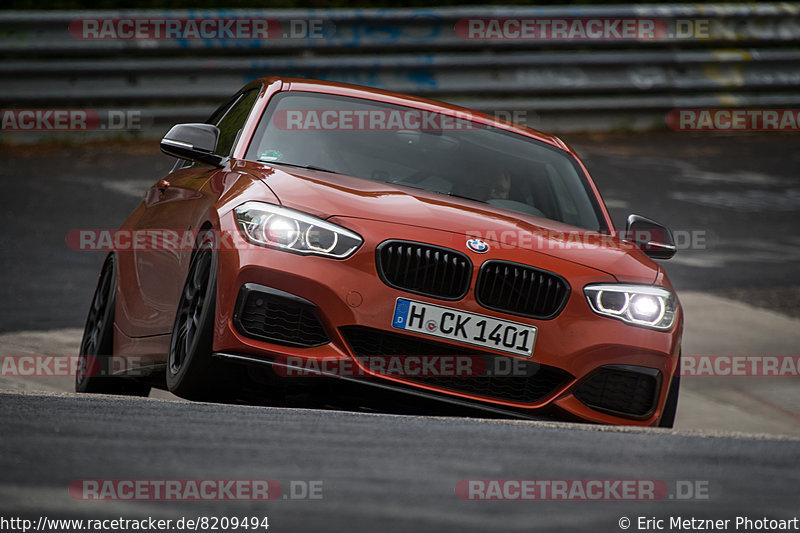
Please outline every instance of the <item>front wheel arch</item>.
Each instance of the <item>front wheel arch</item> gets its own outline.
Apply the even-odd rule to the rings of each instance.
[[[115,254],[109,253],[104,261],[86,321],[80,346],[75,379],[75,391],[81,393],[99,393],[135,396],[148,396],[152,385],[131,379],[113,376],[114,338],[114,325],[117,283],[117,271],[118,265]]]

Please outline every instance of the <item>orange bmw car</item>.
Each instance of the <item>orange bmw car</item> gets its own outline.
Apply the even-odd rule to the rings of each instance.
[[[670,230],[647,218],[632,214],[624,231],[616,230],[597,188],[577,155],[558,138],[453,105],[353,85],[273,77],[248,83],[204,123],[175,125],[161,141],[161,151],[178,159],[172,171],[153,185],[120,230],[131,243],[160,243],[113,248],[104,263],[85,328],[76,383],[77,391],[145,395],[156,385],[187,399],[229,399],[247,387],[277,401],[294,376],[320,375],[525,417],[543,416],[597,423],[672,427],[677,405],[683,316],[679,301],[663,269],[652,259],[666,259],[676,253]]]

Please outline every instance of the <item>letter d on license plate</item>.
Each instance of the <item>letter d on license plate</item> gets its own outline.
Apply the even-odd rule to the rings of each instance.
[[[397,298],[392,323],[394,328],[415,332],[527,357],[532,357],[537,331],[535,326],[523,324],[427,303]]]

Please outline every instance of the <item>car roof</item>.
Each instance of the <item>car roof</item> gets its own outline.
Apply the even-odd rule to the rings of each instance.
[[[492,117],[491,115],[467,108],[434,100],[417,97],[395,92],[374,88],[338,82],[300,78],[269,76],[254,80],[250,85],[261,83],[267,85],[278,82],[282,83],[281,91],[295,91],[318,92],[342,96],[359,97],[383,102],[412,107],[445,114],[467,114],[471,120],[521,134],[552,145],[572,153],[571,149],[557,137],[528,127]]]

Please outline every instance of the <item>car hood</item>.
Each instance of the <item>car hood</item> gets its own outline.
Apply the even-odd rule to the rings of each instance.
[[[330,217],[367,219],[446,231],[466,236],[476,236],[487,242],[528,250],[569,261],[604,272],[624,282],[653,283],[657,276],[659,267],[640,250],[616,238],[604,236],[551,220],[519,213],[472,201],[397,185],[330,173],[301,169],[285,169],[247,161],[247,171],[261,178],[278,198],[282,205],[326,219]]]

